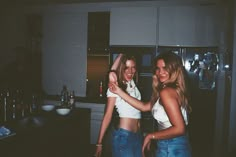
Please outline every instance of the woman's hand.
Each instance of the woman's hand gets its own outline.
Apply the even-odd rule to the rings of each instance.
[[[122,90],[118,87],[117,82],[115,83],[110,82],[108,86],[109,86],[110,91],[116,94],[120,94],[118,93]]]
[[[143,143],[142,150],[143,154],[145,154],[145,150],[149,151],[150,150],[151,142],[152,139],[149,133],[145,138]]]
[[[102,146],[97,146],[96,149],[96,151],[94,156],[97,157],[101,157],[102,151]]]

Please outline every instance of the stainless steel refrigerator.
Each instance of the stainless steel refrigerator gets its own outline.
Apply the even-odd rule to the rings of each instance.
[[[181,56],[184,66],[187,71],[190,78],[190,79],[194,80],[194,84],[200,89],[210,90],[214,90],[216,86],[215,85],[216,78],[218,67],[219,59],[218,55],[218,51],[216,47],[176,47],[160,46],[157,53],[163,53],[169,51],[171,51]]]

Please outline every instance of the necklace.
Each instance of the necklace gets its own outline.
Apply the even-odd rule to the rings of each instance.
[[[127,81],[123,81],[123,82],[125,85],[126,83],[129,88],[133,88],[132,83],[131,85],[131,81],[125,82]]]
[[[130,81],[129,85],[131,89],[133,87]]]
[[[130,88],[132,88],[133,87],[131,83],[131,81],[130,81],[128,82],[127,83]]]

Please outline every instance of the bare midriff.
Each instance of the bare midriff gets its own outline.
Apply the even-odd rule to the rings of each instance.
[[[127,130],[128,130],[135,133],[136,132],[140,130],[140,119],[126,118],[120,118],[119,123],[119,128],[121,128]]]

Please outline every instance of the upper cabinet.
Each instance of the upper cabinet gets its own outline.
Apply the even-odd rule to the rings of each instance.
[[[109,45],[110,19],[110,12],[89,12],[88,15],[88,47],[87,45],[88,50],[88,54],[97,55],[101,55],[108,54],[109,50]]]
[[[157,8],[155,7],[123,7],[121,8],[113,8],[111,9],[110,20],[110,44],[111,46],[115,45],[134,45],[151,46],[156,45],[157,27]]]
[[[206,6],[180,6],[182,7],[177,6],[173,7],[170,6],[166,7],[160,7],[159,16],[159,29],[158,33],[159,37],[158,45],[167,46],[165,45],[174,46],[178,45],[183,46],[217,46],[218,44],[219,34],[217,16],[217,11],[216,7]]]

